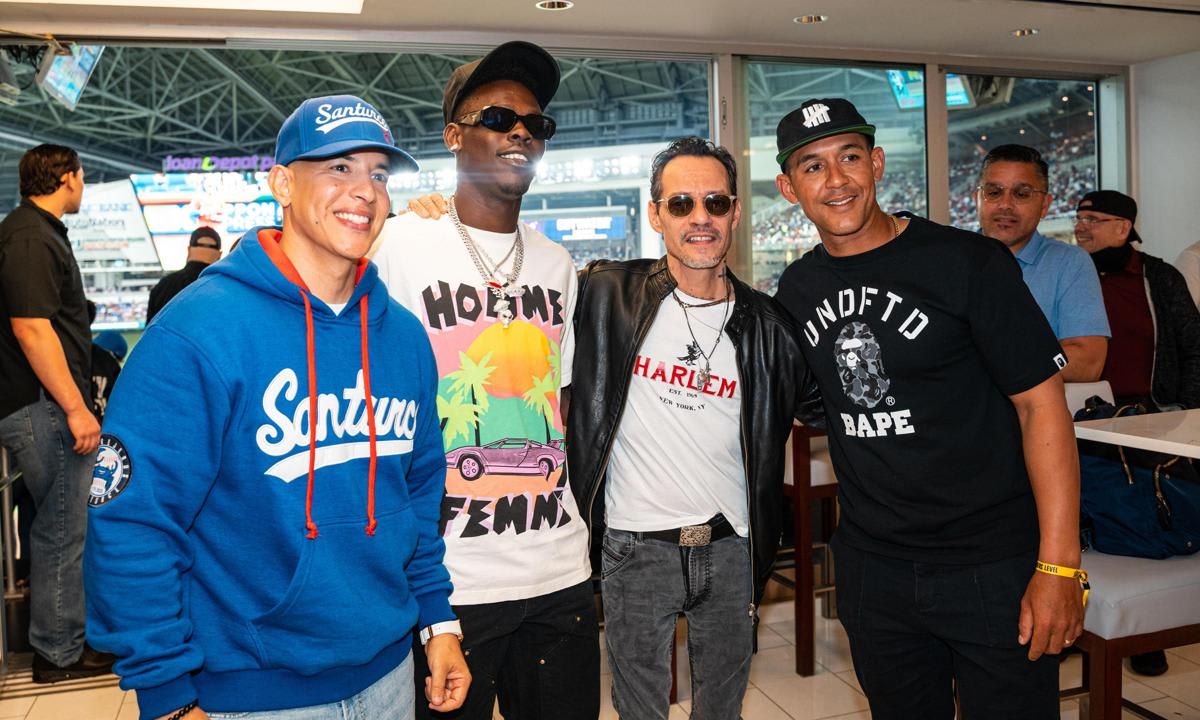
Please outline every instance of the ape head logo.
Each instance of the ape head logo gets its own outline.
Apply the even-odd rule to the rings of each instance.
[[[861,322],[850,322],[843,328],[835,342],[835,359],[844,392],[855,404],[865,408],[874,408],[888,393],[890,383],[883,366],[880,346],[869,326]]]

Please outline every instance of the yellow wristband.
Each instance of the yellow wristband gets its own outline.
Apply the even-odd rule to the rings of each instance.
[[[1036,570],[1042,573],[1075,579],[1079,582],[1081,588],[1083,593],[1083,605],[1086,607],[1087,600],[1090,590],[1087,571],[1081,569],[1065,567],[1042,562],[1039,559],[1036,563]]]

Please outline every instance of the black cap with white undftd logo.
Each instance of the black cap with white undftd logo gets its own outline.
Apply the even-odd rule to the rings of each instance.
[[[840,98],[810,99],[782,118],[777,127],[777,161],[782,169],[793,152],[807,144],[823,138],[844,133],[857,133],[874,137],[875,127],[867,122],[850,101]]]

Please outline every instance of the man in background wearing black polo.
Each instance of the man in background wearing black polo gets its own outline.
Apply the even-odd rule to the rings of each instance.
[[[186,264],[183,268],[167,275],[160,280],[150,292],[146,321],[147,326],[155,315],[173,298],[198,278],[202,271],[221,257],[221,237],[215,229],[202,225],[193,231],[190,238]]]
[[[0,441],[14,456],[37,509],[31,530],[31,612],[29,640],[35,651],[33,682],[47,683],[108,673],[114,658],[86,647],[82,555],[86,530],[87,498],[100,431],[90,400],[90,327],[80,273],[61,216],[80,209],[85,175],[76,152],[63,146],[41,145],[26,152],[19,163],[21,204],[0,223]]]

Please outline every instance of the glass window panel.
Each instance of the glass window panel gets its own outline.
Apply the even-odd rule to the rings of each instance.
[[[952,225],[977,231],[979,227],[974,191],[978,184],[983,158],[990,149],[1010,142],[1037,148],[1049,165],[1049,186],[1053,199],[1047,215],[1038,226],[1042,234],[1069,242],[1074,242],[1072,219],[1077,202],[1084,194],[1096,188],[1098,164],[1096,138],[1096,82],[1086,80],[1056,80],[985,75],[963,75],[971,101],[970,106],[959,109],[949,107],[948,142],[950,170],[950,216]]]
[[[879,204],[888,212],[907,210],[924,216],[927,209],[924,102],[924,73],[919,69],[897,67],[857,66],[851,67],[781,62],[746,62],[745,67],[746,93],[749,107],[753,278],[756,287],[773,295],[780,274],[787,265],[820,242],[816,229],[799,208],[781,197],[774,183],[777,174],[775,130],[780,119],[807,99],[817,97],[843,97],[852,101],[868,122],[877,126],[877,145],[885,149],[886,165],[883,179],[877,185]]]

